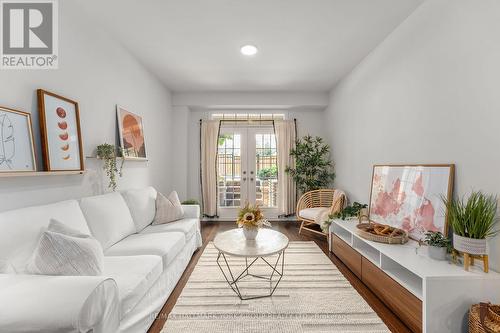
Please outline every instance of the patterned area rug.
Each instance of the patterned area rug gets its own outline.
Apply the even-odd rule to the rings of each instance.
[[[193,332],[213,333],[254,332],[258,333],[297,332],[370,332],[375,333],[390,332],[383,322],[344,277],[336,267],[314,242],[291,242],[285,253],[285,263],[284,276],[272,297],[244,301],[240,300],[228,285],[216,263],[218,253],[212,243],[208,244],[181,294],[161,333]],[[239,286],[242,294],[253,295],[269,292],[269,281],[249,277],[245,277]],[[234,273],[238,274],[244,270],[245,259],[226,256]],[[271,268],[264,262],[259,260],[251,268],[251,274],[270,274]],[[268,258],[270,263],[276,262],[277,256]]]

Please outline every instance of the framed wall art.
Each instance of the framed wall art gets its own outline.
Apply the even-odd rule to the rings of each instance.
[[[84,166],[83,149],[81,133],[78,103],[69,99],[41,89],[37,90],[38,96],[39,115],[44,167],[46,171],[84,171]]]
[[[3,107],[0,107],[0,172],[32,172],[36,171],[36,163],[33,132],[32,127],[31,116],[29,113],[15,110]]]
[[[120,145],[122,150],[122,153],[125,159],[136,159],[143,160],[147,159],[145,143],[144,129],[142,117],[129,111],[122,107],[117,105],[117,115],[119,134]]]
[[[369,219],[374,222],[391,225],[407,231],[410,237],[416,240],[422,239],[427,231],[439,231],[445,235],[447,234],[447,216],[446,207],[442,199],[443,197],[449,199],[452,194],[454,171],[454,164],[438,165],[374,165],[373,170],[369,210]]]

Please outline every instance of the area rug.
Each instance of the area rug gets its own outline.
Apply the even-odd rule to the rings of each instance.
[[[284,275],[272,297],[244,301],[240,300],[228,285],[216,263],[218,252],[210,242],[205,249],[167,320],[162,333],[192,332],[213,333],[254,332],[264,333],[291,332],[370,332],[375,333],[390,332],[384,323],[344,277],[330,260],[314,242],[291,242],[285,253]],[[269,282],[253,278],[245,279],[240,286],[241,292],[249,295],[269,292]],[[233,271],[241,272],[244,268],[244,258],[227,257]],[[272,270],[262,260],[251,267],[253,274],[264,274]],[[269,257],[269,262],[273,262],[273,258]]]

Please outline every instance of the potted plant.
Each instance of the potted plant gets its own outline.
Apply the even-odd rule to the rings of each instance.
[[[361,222],[361,218],[364,218],[366,209],[368,204],[362,204],[358,202],[354,202],[352,205],[348,205],[339,212],[335,214],[330,214],[327,220],[322,223],[321,228],[326,233],[328,229],[331,224],[333,219],[337,219],[339,218],[343,220],[354,218],[358,218]]]
[[[445,260],[447,252],[450,247],[450,240],[446,237],[440,232],[429,231],[425,233],[424,242],[429,246],[428,249],[429,257],[438,260]]]
[[[333,163],[329,156],[330,149],[329,145],[323,143],[322,137],[314,137],[308,135],[296,141],[295,146],[289,153],[295,160],[295,167],[287,166],[285,172],[289,173],[297,185],[297,189],[303,193],[322,188],[327,188],[334,179],[335,175],[333,168]]]
[[[259,229],[265,226],[271,227],[271,224],[264,217],[260,208],[258,205],[253,206],[247,202],[245,206],[239,210],[237,222],[238,227],[243,228],[244,237],[248,240],[254,240],[257,236]]]
[[[97,158],[102,159],[104,163],[103,168],[105,170],[109,180],[108,188],[111,188],[114,192],[117,188],[116,175],[122,178],[122,171],[124,160],[124,158],[122,154],[120,167],[118,168],[117,160],[118,150],[115,146],[110,144],[105,143],[97,146]]]
[[[487,195],[479,191],[471,193],[467,200],[463,198],[447,200],[443,198],[443,200],[446,205],[450,224],[453,229],[453,247],[458,251],[466,254],[475,255],[487,255],[487,238],[492,237],[498,233],[494,228],[498,220],[497,215],[497,196]]]

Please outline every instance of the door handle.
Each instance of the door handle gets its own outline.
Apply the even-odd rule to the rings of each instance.
[[[246,173],[246,171],[241,172],[245,175]]]
[[[254,178],[250,178],[250,181],[254,181]]]
[[[245,180],[248,178],[244,177],[242,179],[243,181],[247,181]]]
[[[253,175],[254,173],[254,171],[250,171],[250,174]]]

